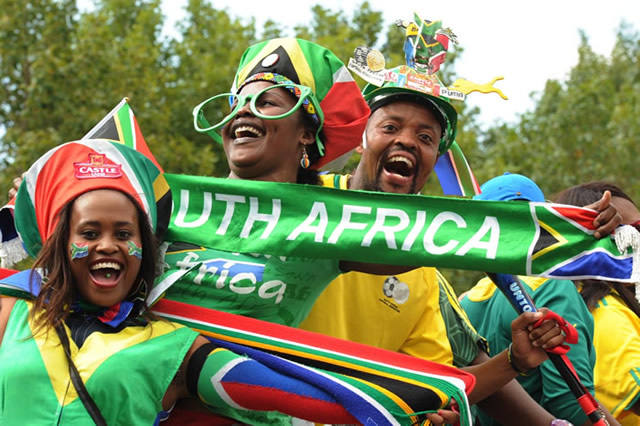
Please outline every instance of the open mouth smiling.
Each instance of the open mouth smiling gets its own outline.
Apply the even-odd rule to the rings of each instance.
[[[410,159],[404,156],[398,155],[392,155],[384,164],[384,170],[391,174],[398,175],[405,178],[410,178],[415,174],[416,168],[414,162]]]
[[[236,139],[247,138],[256,138],[264,136],[264,132],[260,129],[254,126],[246,124],[235,126],[232,130],[232,134]]]
[[[121,273],[122,267],[119,263],[111,261],[101,261],[90,266],[89,271],[92,279],[97,286],[107,287],[111,287],[117,284],[119,278]]]

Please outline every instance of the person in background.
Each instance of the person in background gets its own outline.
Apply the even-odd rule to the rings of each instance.
[[[595,396],[623,425],[640,425],[640,378],[640,321],[639,284],[632,284],[594,280],[576,281],[580,294],[593,316],[594,324],[593,344],[595,348],[596,358],[594,374]],[[623,224],[631,225],[637,229],[640,224],[640,213],[634,201],[618,186],[609,182],[595,181],[568,188],[553,198],[555,202],[578,206],[587,205],[600,198],[607,190],[612,196],[612,202],[622,217]]]
[[[594,334],[593,318],[576,289],[572,281],[520,276],[520,278],[536,306],[545,306],[564,317],[567,322],[574,325],[579,335],[578,343],[572,346],[567,355],[580,379],[589,392],[594,393],[593,369],[595,364],[596,354],[592,341]],[[461,302],[471,322],[487,340],[491,351],[500,352],[509,346],[509,324],[518,315],[508,300],[488,278],[484,278],[465,294]],[[533,399],[556,417],[568,420],[575,425],[591,424],[575,397],[551,361],[547,360],[534,369],[521,371],[516,379]],[[473,198],[484,200],[516,202],[545,202],[545,197],[541,189],[528,177],[518,174],[505,173],[486,182],[481,188],[481,193]],[[480,423],[484,426],[497,424],[487,413],[479,412]],[[594,200],[598,202],[610,202],[610,194]],[[604,410],[608,420],[612,425],[617,423],[610,413]]]

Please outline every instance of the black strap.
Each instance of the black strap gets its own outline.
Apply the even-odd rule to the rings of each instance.
[[[61,342],[68,361],[70,377],[76,391],[84,406],[94,422],[98,426],[107,426],[107,423],[93,399],[87,390],[71,357],[69,341],[63,326],[61,322],[55,329]]]
[[[201,371],[208,356],[216,347],[213,343],[206,343],[193,352],[189,361],[187,368],[187,387],[192,395],[197,396],[198,381]]]

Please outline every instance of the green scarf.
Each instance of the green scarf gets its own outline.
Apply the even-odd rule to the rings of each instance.
[[[593,237],[595,212],[581,208],[543,203],[483,201],[452,198],[356,191],[344,191],[316,186],[201,177],[169,174],[166,178],[172,191],[174,205],[167,240],[180,241],[232,252],[259,253],[283,256],[330,258],[371,263],[416,266],[430,266],[527,275],[538,275],[553,278],[591,278],[624,281],[632,279],[633,264],[631,254],[621,254],[612,238],[597,240]]]

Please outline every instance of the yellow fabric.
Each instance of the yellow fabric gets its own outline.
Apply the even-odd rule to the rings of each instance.
[[[594,346],[596,350],[596,363],[594,373],[594,378],[596,397],[624,425],[640,425],[640,417],[628,410],[640,397],[640,318],[631,311],[617,295],[611,294],[602,299],[592,311],[594,319]]]
[[[300,328],[339,338],[369,345],[453,366],[454,356],[440,302],[441,290],[455,312],[470,329],[475,330],[458,302],[454,291],[444,277],[434,268],[423,267],[392,277],[352,272],[341,275],[330,284],[316,301],[308,317],[301,323]],[[349,175],[324,174],[319,176],[323,186],[343,189],[347,189]]]
[[[101,364],[115,354],[121,351],[154,337],[162,336],[184,326],[163,321],[158,321],[147,327],[130,326],[119,332],[110,334],[92,333],[86,340],[83,346],[79,349],[73,340],[69,337],[71,355],[85,384]],[[60,404],[64,405],[72,402],[78,397],[74,386],[69,386],[68,377],[58,372],[68,370],[68,363],[58,337],[54,331],[49,329],[48,333],[42,332],[33,337],[41,352],[48,355],[42,359],[48,373],[55,393]],[[33,307],[33,302],[25,302],[30,312]],[[70,335],[69,328],[65,325],[68,337]]]
[[[384,287],[388,277],[371,275],[353,272],[342,275],[332,282],[315,303],[310,314],[300,327],[304,329],[348,340],[366,344],[450,365],[454,362],[439,304],[439,289],[435,268],[421,268],[396,276],[399,282],[408,284],[409,298],[402,304],[403,298],[385,296]]]
[[[480,302],[488,299],[492,297],[496,291],[499,291],[496,286],[489,278],[486,277],[479,280],[477,284],[469,290],[466,294],[469,300],[473,302]],[[548,280],[547,278],[537,277],[519,276],[519,278],[535,291]]]

